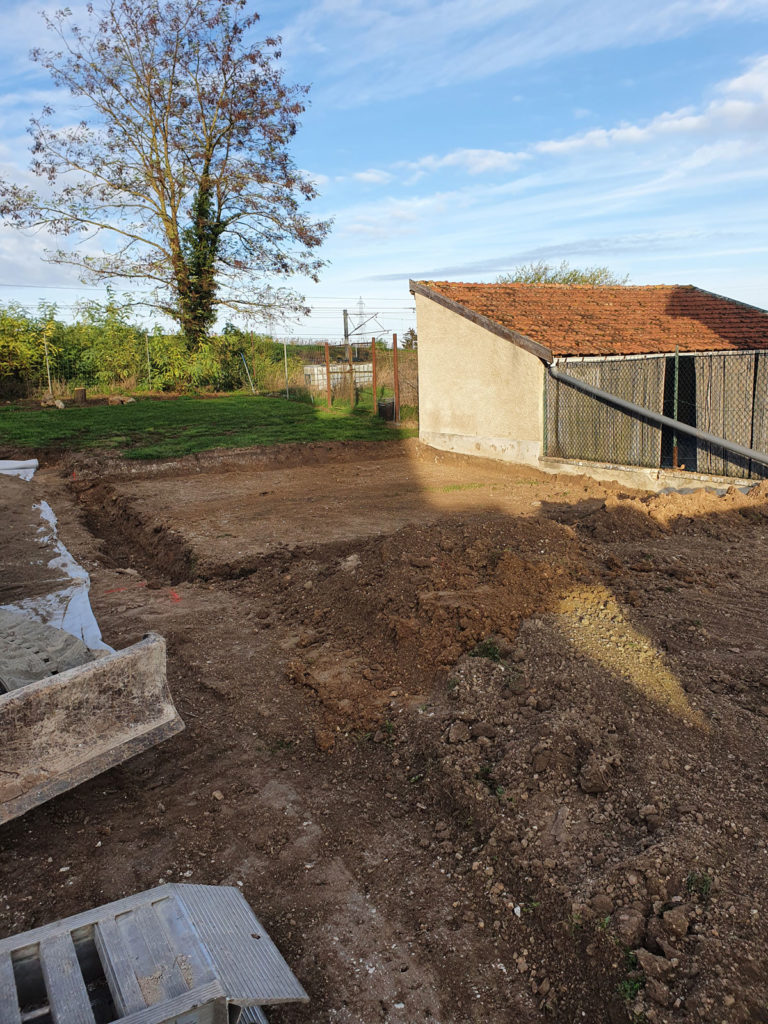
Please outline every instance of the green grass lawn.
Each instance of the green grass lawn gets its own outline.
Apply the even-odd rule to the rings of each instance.
[[[394,440],[415,435],[416,429],[394,429],[363,408],[352,411],[343,406],[331,409],[298,401],[238,394],[208,399],[186,397],[170,400],[138,399],[135,404],[116,406],[69,407],[65,409],[30,409],[12,405],[0,408],[0,448],[22,451],[26,448],[65,451],[100,448],[118,450],[127,458],[143,459],[173,457],[215,448],[242,447],[283,443],[340,440]]]

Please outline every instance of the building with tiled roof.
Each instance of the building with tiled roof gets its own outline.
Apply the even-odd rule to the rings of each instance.
[[[666,416],[751,451],[768,449],[768,311],[690,286],[603,286],[511,283],[505,284],[411,281],[418,321],[420,437],[435,447],[557,469],[552,460],[643,466],[657,471],[673,458],[676,467],[682,446],[687,469],[738,476],[764,475],[762,467],[696,439],[679,441],[678,431],[633,414],[606,409],[592,394],[577,394],[556,376],[564,372],[659,416]]]

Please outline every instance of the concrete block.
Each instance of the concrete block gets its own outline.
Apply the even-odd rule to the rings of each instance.
[[[144,640],[130,647],[0,695],[0,825],[39,804],[120,763],[184,729],[184,725],[175,708],[166,681],[166,651],[164,638],[150,633]]]

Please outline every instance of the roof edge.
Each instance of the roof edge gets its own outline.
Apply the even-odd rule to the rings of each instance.
[[[768,309],[744,302],[740,300],[704,289],[698,286],[692,285],[690,287],[699,292],[727,302],[745,309],[768,315]]]
[[[419,281],[409,280],[409,291],[413,294],[419,294],[430,299],[438,304],[470,321],[474,324],[531,353],[548,364],[553,364],[554,356],[550,349],[529,337],[504,326],[489,318],[472,310],[432,289],[427,285]]]

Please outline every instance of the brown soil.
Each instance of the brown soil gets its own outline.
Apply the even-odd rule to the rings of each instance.
[[[324,445],[200,458],[142,467],[75,458],[38,474],[66,543],[92,574],[92,602],[107,642],[123,647],[151,629],[168,637],[168,680],[188,729],[176,738],[6,826],[0,838],[0,934],[11,933],[170,880],[239,884],[311,996],[309,1007],[272,1010],[273,1022],[375,1022],[768,1021],[766,854],[766,597],[768,484],[744,493],[642,496],[592,482],[438,454],[413,442],[399,445]]]

